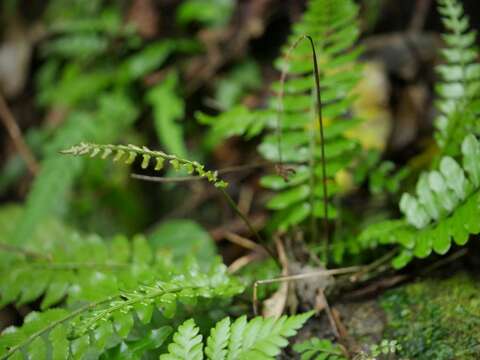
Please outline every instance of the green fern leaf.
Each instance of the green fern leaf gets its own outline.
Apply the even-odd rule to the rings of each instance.
[[[454,156],[458,154],[459,145],[468,133],[480,134],[480,126],[477,119],[480,114],[480,104],[478,100],[480,93],[480,65],[476,62],[478,52],[475,46],[476,33],[469,30],[469,20],[464,14],[462,3],[457,0],[438,0],[438,9],[442,17],[443,23],[448,32],[442,36],[447,46],[441,51],[446,62],[436,68],[442,80],[435,88],[439,98],[437,106],[441,113],[435,122],[436,131],[435,136],[443,154]]]
[[[302,222],[312,215],[318,218],[325,216],[322,204],[323,199],[320,139],[311,95],[314,91],[314,82],[311,76],[313,68],[310,52],[309,43],[303,42],[293,49],[287,62],[283,56],[276,64],[279,70],[287,69],[291,77],[285,81],[283,101],[279,103],[277,98],[272,98],[269,105],[274,117],[280,108],[282,112],[280,127],[282,131],[281,140],[275,132],[265,136],[258,149],[266,159],[276,162],[282,160],[295,169],[296,173],[280,189],[278,185],[283,179],[279,176],[270,178],[261,182],[266,187],[279,192],[266,206],[276,211],[271,226],[285,230]],[[318,60],[320,68],[320,78],[323,105],[322,112],[326,124],[324,133],[325,141],[325,159],[327,166],[329,213],[329,218],[335,218],[337,214],[336,208],[330,200],[341,191],[335,179],[337,173],[351,165],[359,146],[356,142],[346,137],[345,133],[359,124],[360,120],[351,118],[348,114],[354,100],[353,90],[361,76],[361,69],[356,62],[360,50],[354,48],[359,32],[356,24],[357,6],[350,0],[335,1],[323,0],[312,0],[309,4],[302,20],[294,26],[293,32],[285,48],[284,53],[304,34],[311,35],[318,50]],[[276,93],[282,88],[279,82],[272,86]],[[279,144],[281,148],[281,157],[278,149]]]
[[[144,310],[148,307],[153,306],[162,312],[172,304],[178,301],[193,305],[192,299],[230,298],[244,290],[234,279],[227,276],[225,265],[213,266],[209,272],[202,274],[192,269],[186,271],[187,275],[179,275],[171,277],[168,281],[156,281],[148,285],[141,285],[130,291],[118,292],[106,297],[87,304],[72,311],[60,309],[48,310],[42,313],[33,313],[27,317],[25,325],[18,329],[12,328],[0,336],[0,352],[2,360],[11,356],[15,357],[22,351],[31,355],[43,352],[44,346],[51,347],[54,354],[59,354],[68,345],[72,358],[83,358],[89,354],[99,354],[120,341],[128,343],[127,338],[130,334],[135,324],[135,317],[144,323],[150,322],[151,315],[145,316],[145,312],[150,313],[152,309]],[[143,343],[130,343],[133,352],[140,352],[142,348],[157,347],[161,345],[157,342],[147,341]],[[187,325],[183,329],[181,334],[177,336],[176,341],[185,341],[184,334],[196,331]],[[165,339],[168,328],[159,333]],[[203,357],[203,345],[200,345],[199,352]],[[188,352],[192,355],[193,347]],[[61,331],[56,328],[61,326]]]
[[[310,312],[290,317],[284,316],[278,319],[257,317],[247,322],[245,315],[231,323],[229,318],[222,319],[211,331],[205,349],[205,354],[208,359],[223,360],[253,360],[260,359],[264,360],[273,359],[279,354],[281,349],[288,345],[287,338],[295,335],[298,330],[314,312]],[[192,318],[183,323],[179,328],[168,348],[169,353],[160,356],[161,360],[178,359],[203,359],[203,347],[201,335],[197,335],[199,331]]]
[[[400,244],[403,248],[402,252],[393,262],[394,267],[399,268],[404,266],[414,257],[425,258],[433,251],[441,255],[447,253],[451,247],[453,242],[460,246],[465,245],[471,235],[480,234],[480,185],[477,181],[480,177],[480,143],[474,135],[468,135],[463,142],[461,148],[463,155],[463,161],[461,165],[448,155],[440,160],[439,169],[422,174],[417,182],[416,195],[404,194],[400,202],[400,208],[406,219],[381,222],[370,226],[360,235],[360,241],[367,245],[374,245],[377,240],[383,244]]]

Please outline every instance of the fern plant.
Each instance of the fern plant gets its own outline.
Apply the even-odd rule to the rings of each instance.
[[[480,114],[480,104],[478,100],[480,92],[480,66],[477,62],[478,52],[475,45],[477,32],[469,30],[469,20],[464,14],[464,10],[461,2],[454,0],[439,0],[438,10],[442,16],[443,23],[448,32],[442,36],[447,48],[441,50],[446,63],[436,67],[442,81],[435,87],[439,98],[436,103],[440,113],[435,122],[436,131],[435,136],[443,154],[454,156],[458,154],[459,145],[468,133],[480,134],[480,126],[477,119]]]
[[[248,321],[244,315],[233,322],[229,318],[225,318],[217,323],[210,333],[205,346],[202,340],[202,336],[193,319],[188,320],[181,325],[173,337],[173,342],[168,345],[168,353],[161,355],[159,360],[200,360],[205,358],[210,360],[273,359],[279,354],[281,349],[288,345],[286,338],[294,336],[299,328],[312,316],[313,312],[288,317],[284,316],[277,319],[257,317]]]
[[[237,282],[226,275],[226,269],[224,265],[212,267],[210,272],[203,274],[195,271],[172,277],[166,281],[156,281],[141,285],[130,291],[118,292],[76,308],[70,309],[54,309],[39,313],[32,313],[27,318],[24,325],[19,329],[11,328],[7,329],[0,338],[0,359],[17,358],[23,352],[34,358],[46,353],[48,347],[52,347],[55,353],[68,354],[74,358],[83,358],[88,354],[99,354],[107,349],[115,346],[128,337],[134,325],[138,321],[143,324],[150,324],[154,310],[158,309],[165,318],[171,318],[176,314],[177,302],[194,305],[198,299],[223,298],[229,298],[243,290]]]
[[[311,51],[307,42],[303,42],[291,50],[287,60],[283,59],[277,63],[277,67],[291,75],[285,82],[283,99],[272,98],[269,105],[273,113],[281,112],[279,128],[264,137],[258,149],[266,159],[276,162],[284,162],[292,166],[295,172],[286,183],[281,176],[269,176],[262,179],[262,185],[279,193],[266,204],[268,208],[276,211],[273,222],[279,229],[286,229],[302,222],[312,215],[320,218],[326,216],[322,203],[324,196],[322,186],[323,179],[321,140],[318,135],[317,121],[312,101],[315,85],[312,76],[313,64],[309,60]],[[361,50],[353,48],[359,33],[356,22],[358,8],[351,0],[345,0],[334,2],[327,0],[318,0],[310,2],[302,21],[295,25],[286,48],[291,48],[301,34],[307,34],[314,39],[318,54],[322,103],[322,114],[325,120],[325,157],[329,191],[327,195],[330,199],[341,190],[334,178],[352,163],[358,144],[345,136],[347,131],[359,123],[359,119],[352,119],[349,114],[354,98],[353,90],[361,75],[360,66],[355,62]],[[328,217],[336,218],[336,207],[329,201]],[[276,83],[272,89],[277,92],[282,90],[282,84]]]
[[[433,251],[439,254],[445,254],[451,247],[452,241],[463,246],[468,240],[470,235],[480,233],[480,223],[478,219],[480,215],[480,143],[474,135],[468,135],[464,140],[461,147],[463,158],[462,165],[458,164],[452,157],[447,156],[442,158],[439,165],[439,169],[424,173],[419,178],[416,188],[416,196],[408,194],[403,195],[400,202],[400,208],[406,219],[392,220],[375,224],[366,229],[360,236],[360,240],[369,243],[377,241],[389,244],[394,243],[402,245],[403,250],[393,263],[395,267],[402,267],[414,257],[425,258]]]

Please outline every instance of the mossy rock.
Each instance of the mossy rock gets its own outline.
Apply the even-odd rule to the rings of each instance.
[[[397,340],[402,347],[401,358],[423,360],[480,359],[480,281],[473,278],[466,274],[462,273],[444,280],[440,279],[426,279],[388,292],[381,298],[381,304],[387,315],[388,322],[384,338]]]

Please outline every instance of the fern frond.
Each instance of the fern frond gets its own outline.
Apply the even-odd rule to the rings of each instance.
[[[169,353],[160,356],[161,360],[179,359],[177,360],[203,359],[204,351],[207,358],[211,360],[238,360],[273,359],[279,354],[281,349],[288,345],[287,338],[295,335],[298,329],[312,316],[313,312],[288,317],[284,316],[278,319],[257,317],[247,322],[245,315],[231,323],[229,318],[222,319],[210,332],[205,350],[203,350],[202,338],[192,318],[180,326],[177,332],[174,336],[173,343],[168,346]]]
[[[476,32],[470,30],[469,19],[464,14],[463,5],[457,0],[438,0],[438,9],[442,17],[443,23],[448,32],[442,36],[447,47],[441,51],[446,62],[436,68],[442,80],[435,88],[439,98],[437,106],[441,113],[435,121],[436,131],[435,135],[443,154],[457,156],[459,146],[465,136],[470,133],[480,134],[480,126],[478,120],[480,113],[480,64],[477,63],[478,51],[475,44],[476,40]]]
[[[104,145],[88,143],[80,143],[80,144],[60,152],[63,154],[78,156],[88,156],[92,158],[98,155],[105,159],[112,155],[114,161],[124,160],[126,164],[132,164],[138,156],[142,158],[141,168],[145,169],[152,166],[154,170],[159,171],[164,167],[166,161],[176,170],[184,169],[190,174],[198,175],[212,183],[219,188],[227,187],[227,183],[220,179],[216,171],[211,171],[205,170],[205,166],[197,162],[181,158],[174,155],[170,155],[160,151],[154,151],[144,147],[140,147],[133,145]]]
[[[312,338],[302,343],[295,344],[293,348],[296,352],[300,354],[300,359],[303,360],[317,359],[330,360],[346,360],[343,353],[338,345],[334,345],[330,340],[316,338]]]
[[[66,310],[55,310],[35,315],[35,321],[31,323],[27,322],[20,328],[16,329],[12,328],[0,337],[0,359],[5,359],[17,355],[20,350],[31,356],[39,351],[39,347],[47,347],[49,342],[68,346],[70,354],[75,358],[83,358],[86,354],[94,352],[99,353],[103,352],[108,344],[110,348],[129,336],[137,317],[142,324],[150,323],[154,309],[158,309],[168,319],[175,315],[177,301],[190,304],[194,304],[197,299],[230,298],[244,289],[233,279],[227,276],[225,265],[220,265],[212,268],[207,274],[199,274],[192,270],[188,276],[183,275],[175,276],[166,281],[157,281],[148,285],[142,285],[134,290],[112,295],[100,300],[88,304],[70,312]],[[57,330],[59,326],[63,327],[61,333]]]
[[[463,158],[462,166],[449,156],[440,159],[439,169],[422,174],[417,182],[416,195],[404,194],[400,202],[400,208],[406,219],[388,221],[375,224],[366,229],[360,237],[360,241],[367,243],[371,241],[378,241],[382,243],[394,243],[402,245],[404,249],[400,255],[394,260],[394,267],[401,267],[405,265],[414,257],[425,258],[433,251],[439,254],[445,254],[450,248],[453,240],[457,245],[464,245],[468,240],[470,235],[480,233],[480,163],[480,143],[474,135],[468,135],[464,140],[461,147]]]
[[[23,254],[2,254],[3,261],[0,268],[0,307],[11,302],[20,305],[34,301],[43,296],[40,309],[46,309],[66,299],[69,304],[78,301],[93,301],[111,294],[118,293],[120,289],[128,289],[137,286],[140,282],[154,278],[156,273],[167,264],[154,258],[151,250],[144,237],[136,236],[131,243],[124,237],[120,236],[116,237],[110,242],[106,242],[97,236],[80,236],[79,234],[66,232],[61,241],[43,245],[31,244],[30,248],[35,249],[46,256],[31,259]]]
[[[337,212],[331,199],[342,190],[336,181],[336,174],[352,164],[359,146],[357,142],[346,137],[346,132],[359,124],[360,120],[351,118],[350,113],[354,100],[354,88],[361,77],[361,68],[356,62],[360,50],[354,47],[359,34],[356,19],[358,10],[356,5],[350,0],[333,1],[329,0],[312,0],[302,20],[296,24],[284,52],[291,51],[288,61],[284,57],[277,62],[277,68],[287,72],[291,76],[284,82],[282,103],[279,98],[272,98],[269,104],[272,113],[282,112],[280,121],[281,137],[278,133],[279,129],[264,137],[258,149],[266,159],[276,162],[285,162],[297,172],[286,182],[279,176],[270,176],[262,180],[263,186],[278,192],[267,204],[268,208],[276,211],[273,221],[275,227],[285,229],[300,223],[313,214],[317,218],[325,217],[323,205],[322,169],[321,164],[322,160],[326,161],[326,175],[328,179],[329,217],[335,218]],[[311,76],[313,68],[309,44],[304,42],[289,50],[302,34],[308,34],[314,39],[318,54],[322,100],[322,112],[325,123],[324,135],[325,143],[325,159],[322,159],[321,140],[318,134],[318,127],[311,94],[315,93],[315,84]],[[275,83],[272,88],[276,92],[282,91],[281,83]]]

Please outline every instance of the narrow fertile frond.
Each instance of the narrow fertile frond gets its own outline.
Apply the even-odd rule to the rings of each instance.
[[[441,159],[438,170],[423,173],[417,182],[416,195],[404,194],[400,202],[400,208],[405,217],[401,220],[393,220],[375,224],[366,229],[359,239],[364,242],[378,241],[382,243],[398,243],[405,249],[394,261],[394,266],[402,267],[415,256],[422,258],[427,257],[433,251],[439,254],[445,254],[450,248],[453,240],[457,245],[464,245],[468,240],[470,235],[480,233],[480,143],[474,135],[468,135],[464,140],[461,147],[463,158],[462,165],[458,164],[453,158],[447,156]]]
[[[60,152],[63,154],[78,156],[89,156],[93,158],[98,155],[103,159],[113,156],[113,161],[124,160],[126,164],[132,164],[138,156],[142,159],[141,167],[145,169],[152,166],[155,171],[160,171],[164,166],[166,161],[176,170],[184,169],[190,174],[198,175],[212,183],[217,187],[222,188],[226,187],[227,183],[220,179],[216,171],[206,171],[204,165],[197,162],[181,158],[174,155],[170,155],[160,151],[153,151],[145,147],[139,147],[131,144],[127,145],[106,145],[86,143],[82,143]]]
[[[442,16],[442,20],[447,32],[442,36],[447,47],[441,51],[445,60],[444,64],[438,66],[437,70],[442,80],[435,88],[439,98],[437,106],[441,113],[435,121],[436,131],[435,135],[438,143],[442,150],[442,153],[454,156],[458,154],[459,145],[467,134],[472,133],[480,134],[480,124],[478,120],[480,113],[480,65],[477,61],[478,51],[475,44],[476,40],[476,32],[470,30],[469,19],[465,16],[463,6],[459,0],[439,0],[438,10]]]

